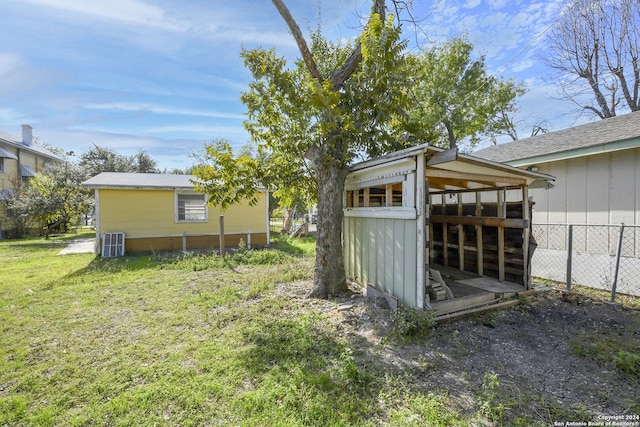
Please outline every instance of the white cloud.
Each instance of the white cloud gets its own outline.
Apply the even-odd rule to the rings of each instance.
[[[144,112],[160,114],[173,115],[195,116],[202,117],[232,119],[241,120],[246,119],[244,115],[240,114],[206,111],[191,109],[168,107],[151,104],[129,103],[106,103],[104,104],[89,104],[85,107],[89,109],[120,111]]]
[[[22,67],[23,63],[19,55],[9,52],[0,52],[0,80],[8,79],[8,76],[17,70]]]
[[[139,0],[120,0],[98,1],[72,0],[23,0],[37,5],[61,10],[67,13],[73,13],[80,14],[106,20],[111,20],[142,25],[158,27],[170,30],[181,30],[176,25],[168,20],[164,12],[161,8],[151,5]]]

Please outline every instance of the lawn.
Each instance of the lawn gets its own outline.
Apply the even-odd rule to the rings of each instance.
[[[277,293],[278,284],[308,281],[313,275],[313,241],[308,239],[282,241],[278,250],[237,253],[224,259],[214,255],[150,254],[100,260],[91,254],[58,255],[65,238],[0,241],[0,425],[124,426],[257,425],[316,425],[413,425],[418,421],[435,425],[466,424],[482,417],[478,414],[463,415],[449,408],[445,395],[408,389],[400,375],[360,363],[356,358],[359,349],[320,312],[301,308]]]

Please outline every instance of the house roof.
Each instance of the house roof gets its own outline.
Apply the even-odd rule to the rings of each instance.
[[[103,172],[89,179],[82,184],[89,188],[128,189],[152,189],[193,190],[195,185],[190,181],[196,178],[191,175],[158,174],[148,173],[129,173]]]
[[[600,153],[640,147],[640,111],[585,124],[525,139],[493,146],[474,152],[473,156],[499,162],[505,162],[515,166],[522,166],[549,161],[559,160]]]
[[[22,142],[22,138],[5,132],[0,131],[0,143],[3,142],[9,146],[32,152],[41,155],[48,157],[55,160],[62,160],[61,158],[45,148],[37,145],[27,145]],[[12,154],[10,158],[17,159]],[[3,152],[7,150],[2,150]],[[4,155],[0,157],[5,157]]]

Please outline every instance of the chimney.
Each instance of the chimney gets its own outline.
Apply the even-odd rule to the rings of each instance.
[[[32,126],[31,126],[27,124],[23,124],[22,127],[22,143],[27,146],[31,146],[33,142]]]

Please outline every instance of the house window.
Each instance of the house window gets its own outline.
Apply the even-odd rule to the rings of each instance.
[[[206,196],[204,194],[186,193],[176,193],[176,222],[206,222],[207,220]]]
[[[5,169],[4,164],[4,158],[0,157],[0,173],[4,173]]]

